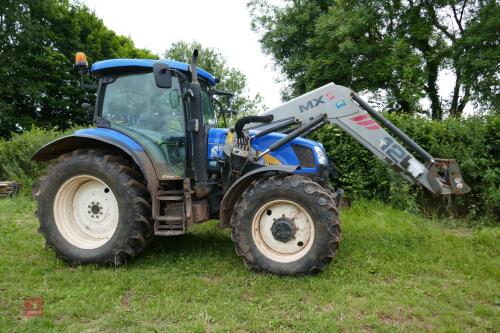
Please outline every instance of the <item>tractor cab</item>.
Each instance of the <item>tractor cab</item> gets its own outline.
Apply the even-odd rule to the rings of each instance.
[[[186,126],[192,115],[188,113],[190,104],[189,98],[190,80],[187,64],[174,61],[160,61],[166,72],[155,71],[153,67],[159,61],[151,60],[127,59],[114,59],[97,62],[91,68],[90,72],[98,78],[98,91],[94,119],[98,128],[109,128],[125,134],[141,144],[153,160],[159,179],[181,179],[187,176],[187,153],[188,145]],[[204,70],[197,69],[200,78],[202,119],[197,126],[212,127],[216,125],[216,115],[209,94],[209,87],[215,85],[215,78]],[[160,75],[168,76],[165,80],[167,84],[158,83]]]

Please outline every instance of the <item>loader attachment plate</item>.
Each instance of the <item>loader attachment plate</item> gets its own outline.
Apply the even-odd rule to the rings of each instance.
[[[468,193],[471,189],[468,185],[464,183],[458,164],[454,159],[433,159],[433,160],[428,167],[429,171],[427,175],[429,182],[436,193],[441,194],[456,194],[458,195]]]

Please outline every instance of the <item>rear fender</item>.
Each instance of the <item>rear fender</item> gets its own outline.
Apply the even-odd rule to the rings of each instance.
[[[291,174],[297,170],[298,166],[270,166],[256,169],[247,173],[239,178],[230,187],[226,192],[221,202],[220,209],[220,227],[223,228],[229,227],[232,215],[233,215],[234,207],[245,190],[255,181],[278,174]]]
[[[152,197],[155,194],[159,184],[154,166],[151,160],[142,146],[132,139],[124,134],[110,129],[89,129],[78,131],[74,134],[57,139],[47,144],[36,151],[31,159],[39,162],[52,160],[62,155],[78,149],[104,149],[117,151],[131,158],[140,169],[147,182],[148,189]]]

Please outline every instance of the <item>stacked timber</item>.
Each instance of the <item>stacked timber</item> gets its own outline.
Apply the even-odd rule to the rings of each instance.
[[[15,195],[18,191],[19,189],[19,185],[14,181],[0,181],[0,198],[7,197]]]

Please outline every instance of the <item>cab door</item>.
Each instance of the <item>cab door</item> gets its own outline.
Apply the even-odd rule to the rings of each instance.
[[[160,180],[181,179],[185,177],[186,169],[186,140],[185,115],[180,86],[178,78],[174,75],[171,88],[158,88],[155,83],[154,74],[150,72],[136,72],[125,74],[106,76],[101,79],[99,116],[103,119],[107,126],[129,136],[142,145],[154,163],[157,175]]]

